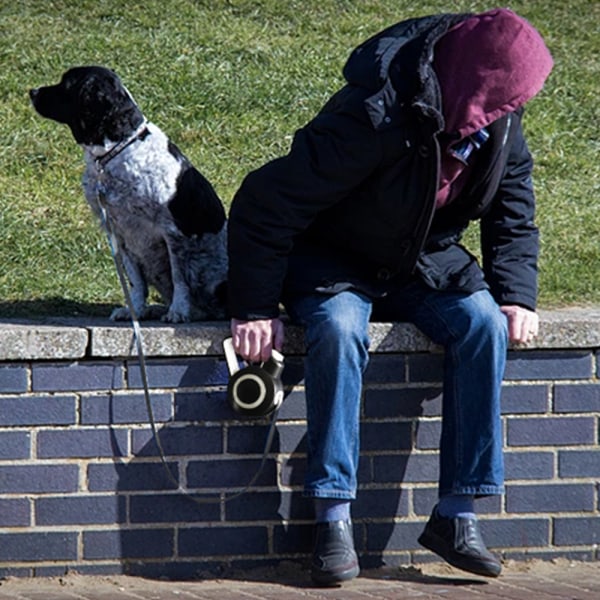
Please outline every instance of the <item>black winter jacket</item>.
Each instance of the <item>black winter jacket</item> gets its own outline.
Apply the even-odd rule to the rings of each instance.
[[[360,45],[351,55],[343,71],[347,82],[305,127],[296,132],[289,154],[273,161],[248,175],[233,200],[229,222],[229,308],[232,316],[241,319],[275,318],[279,313],[278,305],[285,293],[319,291],[331,293],[352,287],[375,296],[383,294],[390,282],[418,277],[435,289],[475,291],[489,287],[498,304],[518,304],[531,309],[536,308],[538,232],[533,222],[535,201],[531,182],[532,160],[521,130],[521,110],[507,114],[488,126],[490,138],[479,152],[467,186],[452,203],[435,211],[443,121],[439,88],[432,66],[432,46],[452,26],[469,15],[439,15],[401,22]],[[459,242],[470,220],[481,220],[482,270],[475,259]]]

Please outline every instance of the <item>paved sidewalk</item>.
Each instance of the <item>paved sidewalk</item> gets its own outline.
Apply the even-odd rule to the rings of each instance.
[[[123,576],[88,576],[70,575],[63,578],[6,579],[0,582],[0,600],[280,600],[313,600],[328,599],[351,600],[399,600],[416,598],[424,600],[598,600],[600,596],[600,562],[583,563],[560,560],[553,562],[508,562],[500,579],[487,579],[462,573],[440,564],[427,565],[420,568],[382,569],[362,573],[360,577],[338,588],[315,588],[309,584],[307,575],[294,565],[271,571],[247,572],[240,578],[186,582],[170,582]]]

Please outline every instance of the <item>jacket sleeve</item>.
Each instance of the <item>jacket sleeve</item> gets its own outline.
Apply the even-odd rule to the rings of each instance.
[[[531,310],[535,310],[537,301],[537,263],[539,248],[539,232],[534,223],[535,201],[532,180],[533,161],[522,132],[521,125],[519,121],[508,156],[505,172],[491,206],[490,210],[481,220],[481,241],[483,265],[484,271],[493,296],[500,305],[513,304],[520,305]]]
[[[297,132],[288,155],[270,162],[247,176],[235,196],[230,209],[228,230],[229,274],[228,288],[230,316],[246,320],[276,317],[287,266],[287,258],[293,246],[295,236],[306,229],[318,214],[341,200],[376,168],[381,160],[381,141],[367,118],[339,110],[321,113],[305,127]]]

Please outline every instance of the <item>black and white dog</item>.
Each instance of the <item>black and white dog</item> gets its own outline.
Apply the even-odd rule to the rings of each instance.
[[[113,71],[99,66],[81,66],[65,71],[59,84],[32,89],[29,94],[34,107],[41,116],[68,125],[76,141],[83,147],[86,166],[83,177],[85,196],[94,213],[102,219],[103,211],[118,242],[119,251],[130,283],[133,308],[140,319],[159,318],[172,323],[194,320],[223,318],[227,269],[225,210],[213,187],[156,125],[147,122],[131,95]],[[169,308],[147,305],[148,285],[153,285]],[[110,317],[120,321],[131,317],[128,308],[117,308]]]

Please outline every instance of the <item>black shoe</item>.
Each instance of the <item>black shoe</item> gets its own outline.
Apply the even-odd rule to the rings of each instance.
[[[418,541],[421,545],[437,554],[454,567],[476,574],[491,577],[497,577],[501,571],[501,562],[487,550],[481,536],[477,519],[463,518],[446,518],[439,515],[436,505],[425,528]]]
[[[358,559],[354,547],[352,525],[350,521],[329,522],[317,523],[315,529],[315,544],[311,564],[311,576],[314,583],[324,586],[332,586],[355,577],[359,574]]]

